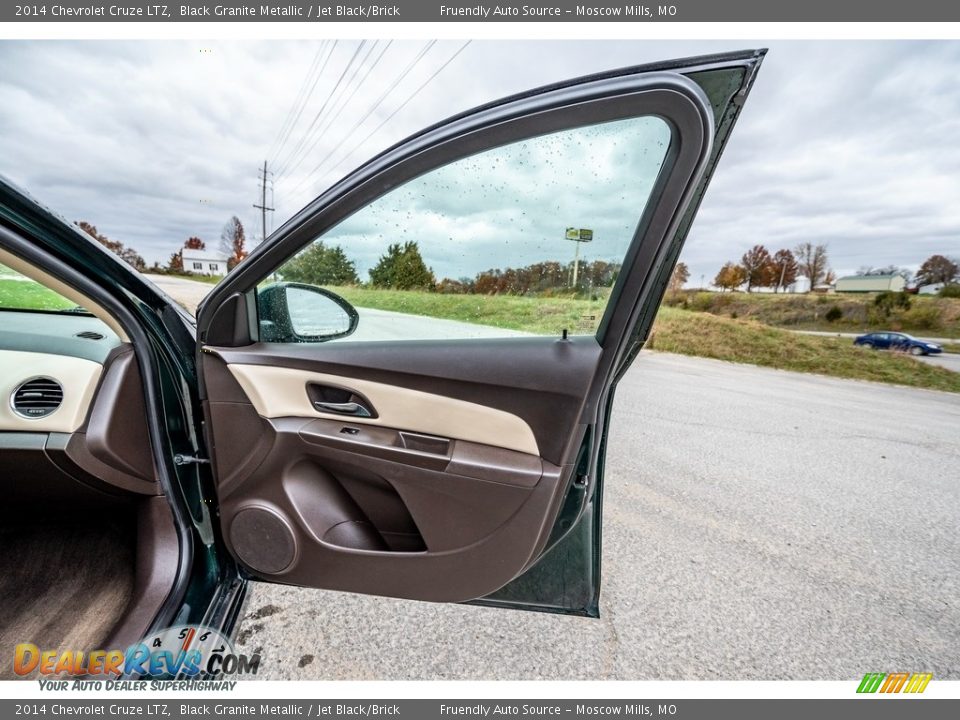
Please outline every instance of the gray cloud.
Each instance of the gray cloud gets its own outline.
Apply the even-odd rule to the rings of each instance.
[[[374,153],[422,127],[480,103],[542,84],[611,67],[764,44],[772,48],[747,108],[716,176],[684,253],[695,283],[758,242],[774,249],[807,240],[828,243],[833,266],[841,274],[868,263],[915,266],[934,251],[960,255],[960,93],[955,86],[960,63],[960,43],[901,42],[474,42],[368,142],[360,142],[460,47],[458,42],[438,42],[399,84],[395,78],[424,46],[418,42],[393,42],[373,72],[363,75],[385,44],[363,46],[357,58],[369,58],[347,86],[358,90],[320,125],[320,138],[306,156],[287,158],[358,46],[342,40],[332,50],[328,68],[279,157],[273,225],[278,225],[327,186]],[[270,152],[320,42],[40,42],[0,41],[0,171],[69,218],[90,220],[102,231],[138,249],[149,260],[164,260],[191,234],[216,244],[223,222],[236,213],[252,237],[259,235],[257,168]],[[387,99],[357,128],[361,116],[386,91]],[[364,267],[378,254],[372,246],[361,253]],[[495,266],[471,257],[464,265]],[[441,197],[433,195],[432,208],[441,209]]]

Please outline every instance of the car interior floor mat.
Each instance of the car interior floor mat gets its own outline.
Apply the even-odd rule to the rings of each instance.
[[[78,525],[45,523],[31,526],[6,525],[0,529],[0,595],[4,600],[0,621],[0,647],[5,659],[0,665],[0,679],[18,679],[14,666],[14,650],[18,644],[31,643],[41,650],[80,651],[86,652],[99,649],[113,627],[125,612],[133,594],[134,578],[134,529],[111,523]],[[36,671],[23,677],[36,679]]]

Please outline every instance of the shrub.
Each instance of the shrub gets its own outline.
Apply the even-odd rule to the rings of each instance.
[[[884,317],[888,317],[896,310],[906,310],[910,308],[911,304],[911,298],[907,293],[901,292],[886,291],[877,294],[874,300],[874,305]]]
[[[714,303],[714,294],[707,292],[697,292],[689,298],[689,309],[700,312],[708,312],[712,310]]]
[[[939,309],[935,306],[931,304],[922,304],[913,307],[906,311],[900,316],[904,325],[918,329],[928,330],[940,327],[941,323],[941,315]]]
[[[956,283],[946,284],[939,292],[938,296],[942,298],[960,298],[960,284]]]
[[[837,305],[832,305],[825,315],[825,319],[829,322],[834,322],[841,319],[843,316],[843,312],[841,308]]]

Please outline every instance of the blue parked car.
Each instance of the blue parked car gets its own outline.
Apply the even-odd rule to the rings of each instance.
[[[921,340],[904,333],[888,332],[876,332],[858,336],[854,341],[854,345],[861,346],[872,349],[892,350],[909,353],[915,356],[942,353],[942,346]]]

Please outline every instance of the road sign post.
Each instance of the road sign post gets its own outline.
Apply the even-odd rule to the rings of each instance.
[[[586,242],[592,242],[594,232],[590,229],[567,227],[565,233],[565,239],[576,242],[575,251],[575,260],[572,281],[572,285],[575,291],[577,287],[579,268],[579,248],[581,243]]]

